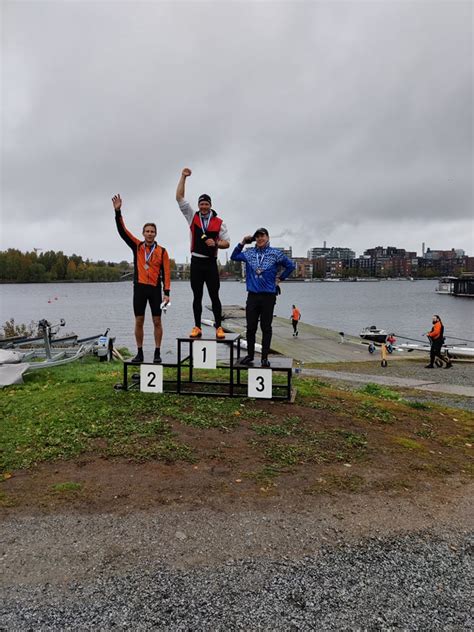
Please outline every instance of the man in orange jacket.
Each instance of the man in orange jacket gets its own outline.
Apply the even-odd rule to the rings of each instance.
[[[424,368],[434,368],[435,359],[438,358],[442,363],[446,363],[444,368],[451,368],[452,363],[441,355],[441,349],[444,342],[444,326],[439,315],[433,315],[432,323],[433,325],[430,331],[426,333],[426,334],[430,340],[431,345],[430,354],[430,363]]]
[[[161,303],[168,304],[170,295],[170,272],[169,257],[167,251],[155,241],[157,230],[155,224],[149,222],[144,225],[142,230],[143,240],[139,239],[129,232],[125,225],[121,212],[122,202],[120,195],[115,195],[112,200],[115,211],[115,219],[118,232],[122,238],[132,250],[134,258],[134,282],[133,305],[135,317],[135,335],[137,347],[137,355],[130,361],[138,364],[144,361],[143,350],[145,307],[150,303],[154,327],[155,349],[153,362],[157,364],[161,363],[160,349],[163,332],[161,320]],[[162,297],[162,285],[164,296]]]

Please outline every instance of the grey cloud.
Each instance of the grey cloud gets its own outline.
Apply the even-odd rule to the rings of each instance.
[[[210,192],[236,240],[257,225],[267,225],[271,233],[292,242],[297,254],[341,234],[342,227],[351,227],[349,246],[359,251],[374,244],[372,239],[401,228],[399,245],[409,247],[414,225],[426,231],[428,240],[440,232],[436,220],[448,219],[460,221],[459,241],[442,245],[469,248],[472,205],[472,6],[468,3],[195,3],[38,3],[5,3],[3,34],[5,109],[3,121],[2,178],[3,246],[27,247],[32,238],[21,233],[21,223],[35,221],[35,237],[50,248],[110,259],[122,259],[126,250],[113,232],[110,196],[119,191],[124,196],[127,222],[136,230],[152,216],[159,221],[159,237],[173,248],[176,258],[184,259],[188,250],[187,230],[174,201],[175,184],[183,165],[194,168],[188,184],[189,199],[204,191]],[[102,246],[107,235],[107,254]]]

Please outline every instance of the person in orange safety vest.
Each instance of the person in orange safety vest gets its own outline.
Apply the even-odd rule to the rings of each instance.
[[[292,307],[292,311],[291,320],[293,328],[293,336],[296,337],[298,336],[298,328],[297,330],[299,320],[301,319],[301,313],[298,308],[294,305]]]
[[[444,335],[444,326],[439,315],[433,315],[432,322],[432,327],[430,331],[426,333],[430,341],[431,346],[430,353],[430,363],[424,368],[434,368],[437,357],[441,362],[445,364],[445,368],[451,368],[452,364],[450,360],[441,355],[441,350],[445,340]]]

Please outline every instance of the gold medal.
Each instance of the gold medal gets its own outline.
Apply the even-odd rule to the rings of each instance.
[[[207,235],[204,233],[201,237],[202,240],[206,240],[207,239]]]

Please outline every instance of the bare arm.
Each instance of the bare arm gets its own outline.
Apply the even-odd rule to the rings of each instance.
[[[185,197],[185,184],[186,178],[190,176],[193,172],[188,168],[184,168],[177,186],[176,195],[176,199],[178,202],[184,199]]]

